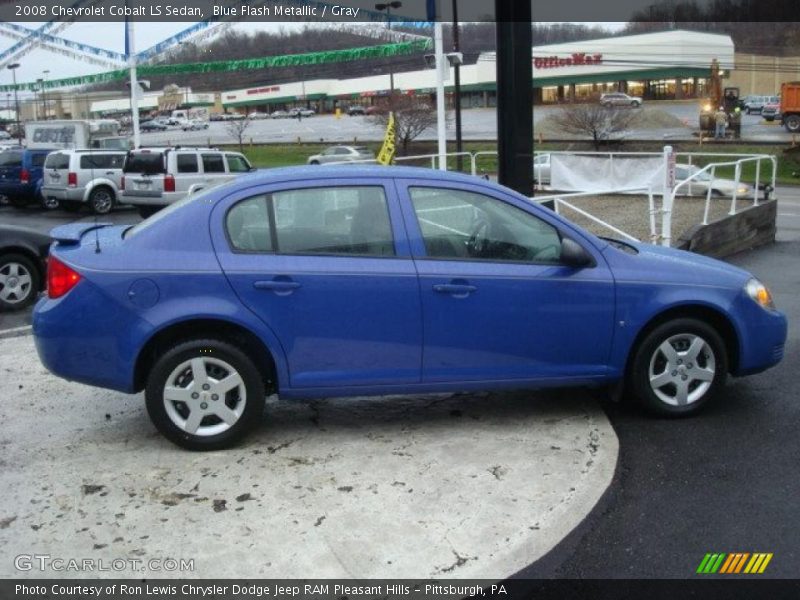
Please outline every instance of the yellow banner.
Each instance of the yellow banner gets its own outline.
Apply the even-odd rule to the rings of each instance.
[[[394,113],[390,112],[389,118],[383,144],[377,158],[377,163],[383,165],[390,165],[392,162],[395,154],[396,146],[395,142],[396,134],[395,120]]]

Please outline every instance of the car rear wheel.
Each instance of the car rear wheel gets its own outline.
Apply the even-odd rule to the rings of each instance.
[[[138,208],[138,212],[141,218],[146,219],[155,214],[160,210],[160,207],[142,206]]]
[[[723,387],[727,374],[727,359],[724,342],[716,331],[706,323],[693,318],[680,318],[662,324],[649,333],[641,343],[636,351],[629,376],[633,392],[639,401],[651,412],[664,416],[685,416],[695,413]]]
[[[787,130],[791,132],[800,132],[800,116],[796,115],[790,115],[784,118],[784,124]]]
[[[33,262],[26,256],[18,254],[10,254],[0,257],[0,308],[12,310],[23,308],[33,303],[41,286],[40,274]]]
[[[51,197],[41,197],[41,206],[47,210],[57,210],[60,206],[60,202],[57,198]]]
[[[106,187],[96,187],[91,193],[89,197],[89,204],[95,214],[105,215],[111,211],[114,205],[114,198],[113,191]]]
[[[159,357],[149,375],[145,394],[147,409],[153,423],[162,434],[175,444],[191,450],[214,450],[228,447],[238,442],[260,421],[265,403],[265,389],[263,380],[252,360],[237,347],[223,341],[211,339],[199,339],[180,343]]]
[[[320,164],[319,161],[315,160],[313,160],[308,163],[311,165],[318,165]]]

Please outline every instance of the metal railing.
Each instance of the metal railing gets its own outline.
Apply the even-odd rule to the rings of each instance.
[[[596,192],[578,192],[545,196],[537,196],[530,199],[538,203],[553,202],[553,209],[557,214],[561,214],[560,207],[565,207],[577,213],[595,223],[627,239],[634,241],[641,241],[640,239],[620,229],[563,199],[565,198],[594,197],[604,195],[642,192],[648,195],[650,238],[651,243],[657,243],[659,235],[656,229],[656,215],[662,211],[655,207],[654,193],[651,188],[639,187],[635,188],[625,188],[608,190]]]

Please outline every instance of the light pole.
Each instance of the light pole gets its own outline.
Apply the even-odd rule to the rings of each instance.
[[[459,153],[457,157],[457,170],[461,172],[462,166],[462,157],[460,153],[463,151],[462,136],[462,124],[461,105],[460,66],[458,62],[454,66],[454,82],[455,86],[454,93],[455,104],[454,102],[456,135],[456,152]],[[452,0],[453,22],[453,29],[452,33],[453,49],[454,53],[460,53],[460,48],[457,0]]]
[[[41,118],[44,119],[44,100],[43,102],[44,94],[44,81],[42,77],[37,80],[37,87],[40,93],[39,95],[39,99],[42,100],[42,107]],[[39,111],[37,107],[37,114]]]
[[[12,63],[7,66],[8,69],[12,71],[12,75],[14,87],[15,116],[15,131],[17,139],[21,141],[21,134],[19,114],[19,109],[18,94],[16,86],[16,69],[20,67],[20,63]]]
[[[50,71],[45,69],[43,72],[44,77],[43,78],[42,90],[44,114],[43,116],[44,120],[48,120],[48,108],[46,92],[46,87],[47,77]]]
[[[375,4],[375,9],[380,12],[385,11],[387,16],[387,27],[390,32],[392,28],[391,17],[391,9],[399,9],[403,4],[398,0],[394,0],[387,3],[379,3]],[[390,97],[394,95],[394,80],[393,69],[390,62],[389,68],[390,82]]]

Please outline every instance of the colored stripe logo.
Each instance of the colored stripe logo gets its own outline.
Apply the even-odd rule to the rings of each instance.
[[[773,553],[706,553],[696,571],[697,574],[762,574],[766,569],[773,556]]]

